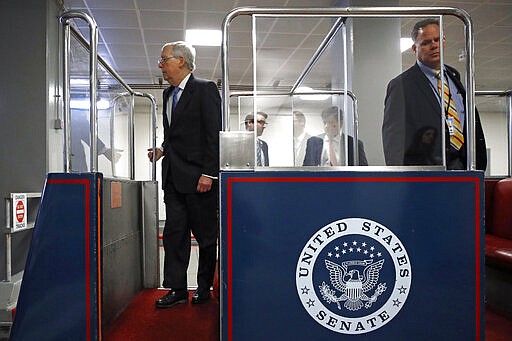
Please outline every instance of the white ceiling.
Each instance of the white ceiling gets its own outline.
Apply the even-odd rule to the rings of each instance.
[[[164,42],[184,39],[185,29],[194,28],[207,29],[220,29],[225,15],[234,8],[244,6],[273,7],[311,7],[311,0],[212,0],[63,0],[66,9],[85,10],[96,20],[99,30],[99,53],[127,83],[137,88],[159,83],[160,73],[156,61]],[[503,90],[512,89],[512,0],[465,0],[456,1],[400,0],[400,6],[446,6],[464,8],[472,17],[475,36],[475,74],[476,90]],[[311,19],[289,20],[262,19],[260,22],[263,42],[258,64],[270,65],[265,83],[270,86],[278,79],[282,86],[293,84],[332,25],[331,19]],[[230,24],[230,57],[229,64],[231,85],[248,85],[252,83],[252,53],[250,35],[250,20],[240,18]],[[222,78],[220,47],[197,47],[197,69],[194,73],[200,77],[216,80]],[[445,20],[444,29],[449,43],[445,52],[445,62],[458,67],[466,65],[459,61],[459,55],[464,49],[462,27],[459,19]],[[314,74],[320,87],[329,78],[331,70],[323,70],[319,67]],[[408,36],[414,19],[402,19],[402,36]],[[415,59],[411,52],[404,52],[402,59],[404,68],[412,64]],[[314,7],[332,7],[333,0],[315,0]],[[78,25],[84,36],[89,36],[83,22],[79,20]],[[396,1],[388,4],[383,0],[378,3],[383,6],[394,5]],[[273,61],[277,56],[281,62]]]

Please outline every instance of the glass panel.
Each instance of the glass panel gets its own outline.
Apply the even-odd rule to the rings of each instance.
[[[128,129],[129,123],[128,119],[131,108],[131,97],[127,97],[125,88],[100,64],[98,68],[97,109],[97,118],[98,128],[97,132],[98,170],[106,176],[127,178],[130,174],[129,161]],[[90,100],[89,77],[89,51],[75,36],[71,34],[70,45],[70,98],[71,172],[90,172],[90,150],[91,146],[90,135]]]
[[[258,139],[267,143],[270,167],[300,167],[305,156],[303,136],[309,125],[320,125],[314,135],[321,138],[326,133],[321,113],[331,107],[337,107],[339,117],[335,125],[343,129],[343,140],[338,147],[340,159],[335,164],[352,165],[357,154],[363,154],[359,165],[422,166],[439,166],[451,169],[467,169],[467,152],[463,134],[468,119],[465,104],[465,45],[450,44],[450,39],[464,42],[464,24],[458,18],[441,16],[408,18],[347,18],[338,30],[338,17],[288,17],[253,15],[251,24],[244,22],[245,26],[252,26],[252,32],[248,33],[247,40],[252,40],[253,60],[244,64],[247,78],[252,67],[253,86],[242,96],[233,93],[230,104],[232,117],[231,130],[246,130],[245,116],[250,113],[264,112],[266,125],[259,130],[253,128],[255,136],[255,163],[258,155]],[[280,27],[297,27],[296,33],[284,35]],[[307,102],[303,93],[327,96]],[[415,33],[415,42],[411,39],[413,28],[417,22],[423,22],[422,28]],[[400,50],[401,38],[409,38],[404,50]],[[382,33],[387,39],[375,39],[376,32]],[[241,79],[229,84],[235,88]],[[445,72],[437,72],[442,64]]]
[[[504,176],[508,176],[509,159],[508,150],[508,142],[507,97],[501,96],[486,96],[476,96],[476,103],[480,116],[486,140],[487,154],[488,159],[486,175],[499,177]]]
[[[446,113],[443,109],[441,97],[441,91],[447,92],[446,86],[436,75],[441,75],[441,79],[447,78],[447,73],[436,72],[444,61],[442,40],[443,28],[442,20],[439,25],[432,24],[432,20],[439,20],[439,17],[433,18],[380,19],[371,21],[373,25],[380,25],[383,30],[392,30],[397,22],[401,27],[401,39],[395,36],[394,41],[389,42],[394,48],[390,50],[367,34],[368,42],[373,40],[371,50],[376,51],[387,51],[387,59],[379,61],[375,59],[375,71],[386,75],[388,83],[381,84],[380,93],[385,94],[384,101],[384,112],[382,128],[382,139],[385,164],[389,166],[439,166],[444,164],[444,150],[443,146],[445,139],[449,144],[449,136],[444,133],[443,121]],[[451,151],[447,149],[447,153],[456,154],[456,158],[449,157],[453,169],[463,169],[464,165],[457,156],[464,152]],[[360,123],[361,136],[365,133],[365,124],[370,123],[365,115],[365,110],[360,110]],[[402,40],[403,44],[400,69],[396,69],[397,53]],[[393,65],[391,74],[384,69],[382,65]],[[413,34],[413,30],[418,22],[423,22],[418,30]],[[354,23],[354,31],[358,29]],[[367,39],[359,43],[367,43]],[[364,96],[361,101],[368,97]]]

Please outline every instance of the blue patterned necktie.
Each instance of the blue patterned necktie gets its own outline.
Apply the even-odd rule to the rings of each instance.
[[[262,147],[262,143],[258,138],[257,143],[257,166],[263,166],[263,162]]]
[[[173,98],[172,106],[172,110],[174,111],[178,101],[178,94],[180,90],[180,88],[176,86],[172,93],[172,100]]]

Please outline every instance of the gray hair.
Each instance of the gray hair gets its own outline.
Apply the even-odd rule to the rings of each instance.
[[[184,57],[186,67],[192,72],[195,68],[195,60],[196,52],[195,48],[191,45],[183,41],[177,41],[175,42],[168,43],[163,46],[163,48],[170,45],[173,49],[173,56],[178,57]]]

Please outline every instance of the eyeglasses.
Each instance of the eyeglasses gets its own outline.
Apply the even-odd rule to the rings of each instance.
[[[168,57],[161,57],[157,59],[157,64],[161,64],[166,62],[166,61],[175,58],[173,59],[178,59],[180,58],[175,56],[172,56]]]
[[[257,123],[263,126],[266,126],[267,124],[268,123],[264,120],[258,120]]]

